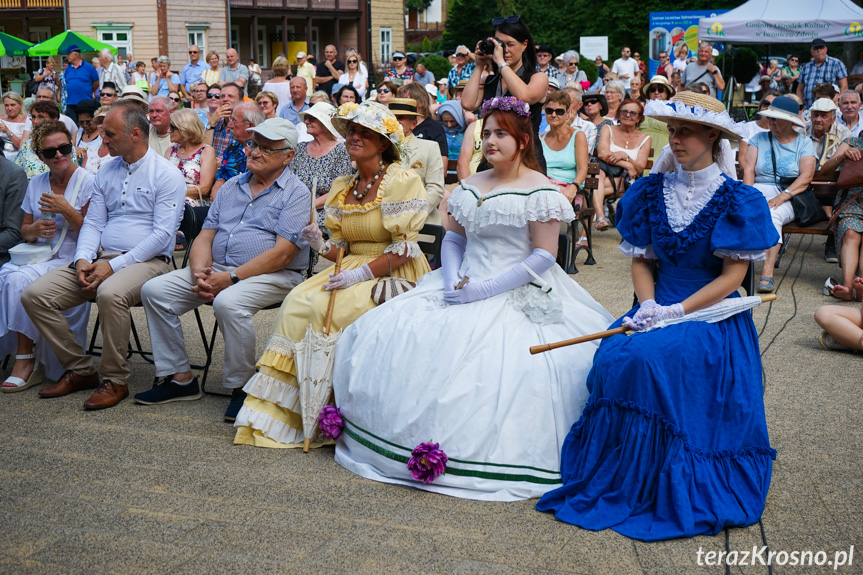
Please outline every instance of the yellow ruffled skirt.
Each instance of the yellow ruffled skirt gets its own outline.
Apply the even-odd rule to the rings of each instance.
[[[294,288],[283,302],[276,319],[274,331],[269,340],[265,351],[257,364],[259,371],[243,388],[248,395],[235,423],[237,430],[234,443],[274,448],[289,448],[302,447],[305,438],[302,429],[299,389],[294,361],[294,350],[304,336],[310,322],[317,333],[322,331],[331,292],[322,289],[335,269],[331,266]],[[330,333],[334,333],[347,327],[363,314],[376,306],[371,297],[371,291],[378,278],[337,291]],[[355,269],[378,258],[388,245],[368,242],[360,245],[350,244],[353,252],[343,258],[342,270]],[[393,271],[393,275],[415,282],[430,269],[425,257],[417,257]],[[334,443],[316,433],[312,438],[312,448]]]

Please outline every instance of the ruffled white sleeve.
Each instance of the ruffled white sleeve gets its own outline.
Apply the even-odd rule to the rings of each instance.
[[[766,259],[766,250],[736,250],[718,249],[713,252],[713,255],[721,258],[728,257],[734,260],[762,261]]]
[[[625,255],[629,257],[642,257],[646,259],[658,259],[653,249],[651,243],[644,247],[634,246],[624,239],[618,249]]]

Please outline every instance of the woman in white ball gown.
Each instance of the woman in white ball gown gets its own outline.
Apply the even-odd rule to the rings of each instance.
[[[367,313],[345,331],[337,347],[333,380],[335,396],[345,426],[336,446],[336,462],[368,479],[411,486],[465,498],[506,501],[536,497],[560,485],[560,450],[569,428],[579,417],[588,395],[585,383],[597,344],[593,342],[531,357],[529,346],[605,330],[613,318],[555,263],[560,223],[573,220],[574,212],[563,194],[539,171],[532,145],[528,105],[514,98],[494,98],[483,104],[483,152],[493,169],[468,177],[451,195],[448,206],[453,218],[443,243],[442,268],[423,277],[416,288]]]

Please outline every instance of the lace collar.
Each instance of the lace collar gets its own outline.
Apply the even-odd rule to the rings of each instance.
[[[680,167],[676,173],[665,174],[663,181],[663,196],[669,225],[676,234],[692,223],[695,218],[712,198],[717,189],[724,183],[724,178],[718,166],[714,163],[704,169],[696,171],[687,171]]]

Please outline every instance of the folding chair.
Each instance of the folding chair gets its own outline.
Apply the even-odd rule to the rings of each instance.
[[[582,207],[576,210],[576,219],[567,226],[567,236],[572,238],[568,243],[572,247],[562,265],[567,274],[574,274],[578,273],[576,262],[579,251],[586,250],[588,255],[585,264],[592,265],[596,263],[592,250],[592,221],[596,211],[592,206],[593,194],[598,187],[599,163],[591,162],[588,166],[588,174],[585,180],[583,189],[579,193],[583,199]],[[584,230],[584,234],[587,238],[587,246],[578,246],[578,226],[579,222]]]

